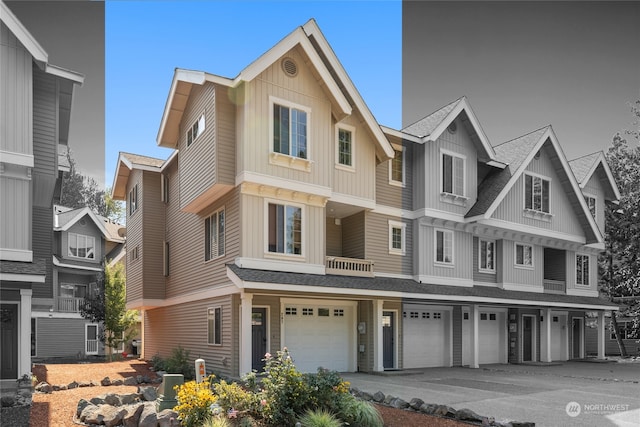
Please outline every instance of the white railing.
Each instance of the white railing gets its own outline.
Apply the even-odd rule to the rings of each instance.
[[[325,264],[327,274],[331,274],[351,276],[370,277],[374,277],[373,268],[373,262],[369,260],[339,257],[326,257]]]
[[[566,282],[562,281],[547,279],[543,279],[543,287],[545,292],[550,293],[562,293],[562,294],[566,293]]]
[[[87,355],[98,354],[98,340],[93,340],[87,339],[86,342],[86,353]]]
[[[81,305],[84,300],[83,298],[69,297],[58,297],[56,300],[56,311],[60,312],[75,313],[79,313]]]

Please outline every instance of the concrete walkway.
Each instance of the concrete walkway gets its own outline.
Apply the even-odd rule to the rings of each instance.
[[[457,409],[468,408],[484,416],[492,416],[497,420],[533,421],[538,426],[558,427],[563,426],[613,426],[640,427],[640,362],[605,363],[572,361],[562,363],[526,365],[482,365],[480,369],[460,368],[430,368],[407,371],[396,371],[373,375],[358,373],[343,374],[343,378],[361,390],[373,393],[377,391],[396,396],[408,401],[415,397],[423,400],[427,403],[445,404]]]

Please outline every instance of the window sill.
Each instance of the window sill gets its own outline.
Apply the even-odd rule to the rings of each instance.
[[[306,172],[310,172],[312,163],[310,160],[292,156],[275,152],[270,152],[270,163],[276,165],[298,170]]]
[[[303,255],[289,254],[274,252],[264,252],[264,259],[270,259],[286,261],[305,262],[306,260]]]
[[[405,187],[405,183],[403,182],[393,180],[389,180],[389,185],[390,185],[403,188]]]
[[[389,252],[387,252],[391,255],[395,255],[404,256],[406,254],[405,251],[401,250],[389,249]]]
[[[591,290],[591,285],[587,284],[583,284],[575,283],[575,288],[578,289],[587,290]]]
[[[455,268],[455,264],[453,263],[448,263],[436,261],[434,261],[434,266],[437,267],[451,268]]]
[[[547,213],[548,212],[539,211],[531,209],[526,209],[526,207],[523,211],[523,215],[524,217],[538,220],[547,222],[551,222],[553,218],[553,214]]]
[[[445,192],[441,192],[440,195],[440,200],[441,202],[453,204],[459,206],[466,206],[468,199],[468,197],[463,196]]]
[[[529,270],[534,270],[534,266],[532,265],[523,265],[515,264],[514,267],[515,268]]]
[[[356,171],[354,166],[350,166],[341,164],[340,163],[336,163],[335,166],[336,169],[341,170],[346,172],[355,173]]]
[[[479,273],[490,274],[496,274],[496,272],[495,270],[479,269],[478,271]]]

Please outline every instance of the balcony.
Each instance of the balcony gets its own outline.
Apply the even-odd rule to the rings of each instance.
[[[558,280],[544,279],[543,282],[543,288],[545,293],[549,293],[566,294],[566,282]]]
[[[370,277],[374,277],[373,262],[369,260],[351,258],[328,256],[325,259],[326,274],[342,275],[347,276]]]
[[[55,311],[59,312],[70,313],[80,313],[80,308],[84,302],[84,298],[70,297],[56,297]]]

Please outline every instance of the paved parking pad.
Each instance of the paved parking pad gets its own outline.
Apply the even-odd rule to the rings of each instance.
[[[415,397],[428,403],[445,404],[457,409],[468,408],[484,416],[492,416],[499,420],[535,421],[536,426],[564,427],[613,426],[640,427],[640,363],[601,363],[567,362],[562,364],[546,365],[484,365],[480,369],[458,368],[429,368],[406,373],[401,371],[379,375],[359,374],[343,374],[344,378],[357,388],[372,393],[379,391],[396,396],[408,401]]]

